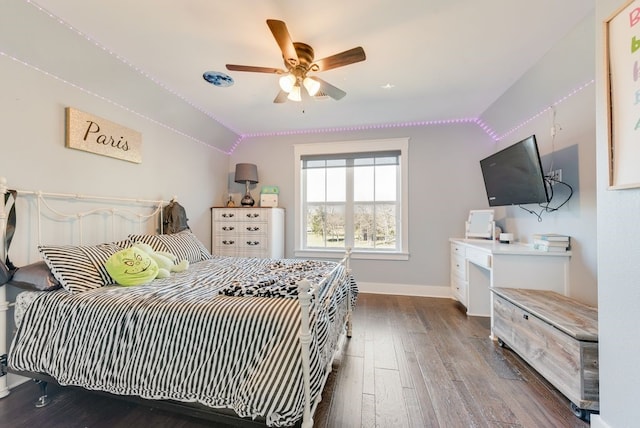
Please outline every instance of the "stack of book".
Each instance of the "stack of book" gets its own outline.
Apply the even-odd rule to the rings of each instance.
[[[570,250],[570,236],[552,233],[546,234],[533,234],[533,248],[537,250],[543,251],[554,252],[565,252]]]

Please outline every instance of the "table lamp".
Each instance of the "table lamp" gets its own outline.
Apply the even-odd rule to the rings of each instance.
[[[237,183],[244,183],[246,187],[245,195],[243,197],[241,201],[241,206],[253,206],[255,202],[250,193],[249,188],[250,183],[253,184],[258,183],[258,178],[257,167],[255,164],[243,163],[236,164],[235,175],[234,181]]]

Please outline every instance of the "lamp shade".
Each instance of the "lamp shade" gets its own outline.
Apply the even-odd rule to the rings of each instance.
[[[318,92],[320,88],[320,82],[319,82],[313,78],[309,77],[305,77],[303,81],[303,84],[307,91],[310,96],[315,96]]]
[[[255,164],[243,163],[236,164],[235,175],[234,181],[237,183],[244,183],[249,182],[253,184],[258,183],[258,178],[257,167]]]
[[[301,100],[301,92],[300,87],[299,85],[295,85],[291,90],[287,98],[290,100],[298,102],[302,101]]]
[[[291,74],[287,74],[282,76],[279,80],[279,85],[283,91],[289,93],[293,87],[296,82],[296,77]]]

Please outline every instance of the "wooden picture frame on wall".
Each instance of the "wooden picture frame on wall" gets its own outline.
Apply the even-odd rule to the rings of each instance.
[[[605,73],[607,94],[608,118],[609,190],[624,189],[640,187],[640,0],[630,0],[604,22],[605,50]]]

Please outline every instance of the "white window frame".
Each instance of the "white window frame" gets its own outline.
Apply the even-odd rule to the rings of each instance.
[[[408,225],[408,148],[409,138],[403,138],[372,140],[347,141],[323,143],[294,144],[294,182],[295,194],[294,231],[295,249],[294,253],[296,257],[331,258],[338,258],[344,253],[343,249],[336,248],[318,249],[304,249],[302,245],[303,241],[302,220],[303,190],[301,184],[301,158],[306,155],[322,155],[400,150],[401,154],[399,166],[400,170],[400,232],[399,236],[400,240],[399,250],[379,250],[353,249],[352,258],[357,259],[402,260],[408,260],[409,256]]]

